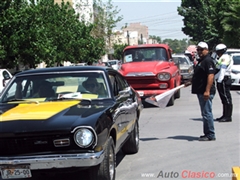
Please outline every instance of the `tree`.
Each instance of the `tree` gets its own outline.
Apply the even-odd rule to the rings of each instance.
[[[224,36],[223,40],[228,47],[237,48],[239,48],[240,46],[240,30],[239,32],[240,26],[240,1],[235,1],[229,6],[229,10],[226,12],[224,12],[224,17],[222,21],[221,22],[222,27],[223,25],[224,32]]]
[[[115,28],[117,23],[121,21],[123,18],[122,16],[118,16],[118,14],[120,11],[117,6],[113,6],[112,1],[110,0],[103,2],[100,0],[94,0],[94,27],[93,34],[97,37],[101,37],[105,39],[106,41],[106,49],[108,50],[112,48],[111,41],[111,37],[114,33],[113,32],[113,28]]]
[[[122,60],[122,57],[124,48],[128,46],[127,44],[113,44],[114,52],[113,56],[114,56],[115,59]]]
[[[154,43],[160,43],[158,44],[162,43],[162,40],[160,36],[150,35],[149,34],[149,38],[153,39],[154,41]]]
[[[225,0],[198,0],[194,1],[190,0],[182,0],[181,6],[177,8],[179,15],[183,16],[184,27],[182,29],[185,34],[190,36],[194,42],[204,41],[208,43],[210,48],[212,48],[219,43],[223,43],[224,39],[226,27],[223,26],[224,20],[226,15],[225,12],[229,12],[231,5],[239,4],[239,1]]]
[[[16,64],[20,64],[27,65],[31,68],[35,68],[36,64],[44,61],[49,66],[55,66],[56,64],[60,64],[64,61],[69,61],[74,63],[83,62],[91,62],[100,57],[101,54],[104,54],[104,47],[105,43],[103,37],[96,37],[92,35],[92,33],[95,25],[91,24],[86,25],[85,22],[80,22],[79,17],[70,5],[69,3],[54,4],[54,0],[20,0],[10,1],[1,4],[1,15],[0,20],[1,26],[0,37],[1,35],[0,44],[0,63],[2,67],[11,68],[15,67]]]

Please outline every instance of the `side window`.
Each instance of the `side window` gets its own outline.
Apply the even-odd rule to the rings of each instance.
[[[117,82],[115,76],[113,74],[109,74],[109,76],[113,90],[114,97],[115,96],[119,95],[118,94]]]
[[[4,80],[7,80],[11,78],[10,74],[6,71],[3,71],[3,74]]]
[[[127,83],[121,76],[117,75],[116,74],[117,80],[119,83],[118,82],[119,86],[119,91],[121,91],[128,87],[128,84]]]

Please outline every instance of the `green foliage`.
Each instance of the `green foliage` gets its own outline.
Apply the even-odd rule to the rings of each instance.
[[[93,32],[95,25],[90,23],[88,24],[83,21],[79,22],[79,17],[75,12],[69,3],[54,4],[54,0],[17,0],[13,1],[9,0],[4,0],[0,5],[0,66],[6,68],[13,68],[18,64],[27,65],[31,68],[35,68],[36,65],[44,61],[48,66],[55,66],[56,64],[60,64],[64,61],[69,61],[73,63],[84,62],[92,62],[100,57],[105,53],[105,48],[104,50],[105,42],[104,37],[99,37],[93,36],[92,32]]]
[[[229,6],[229,10],[226,12],[224,12],[224,17],[222,21],[221,22],[222,27],[223,25],[224,32],[224,36],[223,40],[226,44],[229,47],[236,48],[240,48],[240,30],[239,32],[240,26],[240,1],[233,1],[231,5]]]
[[[112,45],[111,44],[111,36],[114,34],[112,30],[117,26],[115,25],[123,19],[123,17],[122,16],[118,16],[118,14],[120,11],[117,6],[113,6],[112,1],[113,0],[108,0],[103,2],[102,0],[94,0],[94,12],[96,12],[94,15],[94,26],[93,33],[96,37],[100,37],[105,39],[106,43],[107,42],[105,47],[106,51],[110,49],[111,49]]]
[[[185,34],[190,36],[194,42],[204,41],[208,43],[210,48],[213,48],[216,44],[220,43],[224,43],[230,46],[239,47],[238,43],[240,39],[236,38],[234,39],[232,35],[234,33],[240,34],[236,31],[240,28],[239,21],[239,5],[240,1],[238,0],[234,1],[230,0],[194,0],[196,1],[188,0],[182,0],[181,6],[177,8],[179,15],[183,16],[184,27],[182,29]]]
[[[174,54],[175,53],[183,53],[186,49],[188,47],[189,43],[187,40],[187,39],[178,40],[176,39],[172,40],[174,39],[165,39],[161,42],[164,44],[168,44],[172,50]]]
[[[114,55],[113,53],[114,59],[122,60],[122,56],[124,48],[129,45],[125,44],[115,44],[113,45],[114,51]]]
[[[153,39],[154,43],[160,43],[158,44],[162,43],[161,37],[153,35],[149,35],[149,38],[152,39]]]

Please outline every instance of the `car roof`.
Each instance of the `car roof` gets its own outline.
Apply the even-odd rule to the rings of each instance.
[[[231,53],[232,56],[240,56],[240,52],[238,53]]]
[[[187,56],[184,54],[172,54],[172,56]]]
[[[128,49],[145,48],[158,47],[162,47],[166,49],[170,49],[170,47],[166,44],[143,44],[141,45],[133,45],[125,47],[124,51]]]
[[[23,71],[15,75],[16,76],[26,75],[31,74],[47,73],[54,72],[63,72],[70,71],[68,72],[79,71],[92,71],[90,70],[98,71],[96,70],[103,71],[113,71],[113,69],[109,67],[105,66],[64,66],[60,67],[52,67],[42,68],[34,69]]]

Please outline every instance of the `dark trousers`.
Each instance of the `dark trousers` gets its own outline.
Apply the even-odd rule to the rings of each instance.
[[[221,101],[223,105],[232,105],[232,99],[230,91],[231,85],[231,77],[229,76],[225,76],[222,82],[221,83],[217,83],[217,88]]]

